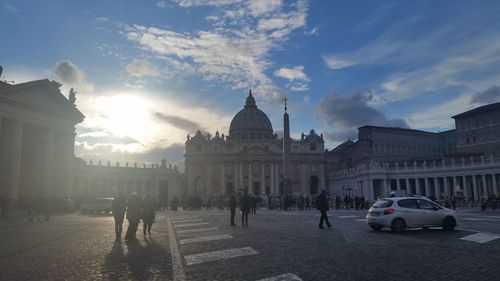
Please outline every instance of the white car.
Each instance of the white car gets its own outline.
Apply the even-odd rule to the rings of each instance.
[[[105,213],[107,214],[111,212],[111,206],[113,199],[114,198],[97,198],[85,204],[81,204],[80,211],[83,213]]]
[[[456,213],[452,210],[441,206],[434,203],[426,197],[415,197],[410,196],[406,197],[392,197],[379,199],[368,211],[366,218],[366,222],[373,230],[378,231],[385,227],[389,227],[394,232],[402,232],[405,228],[430,227],[441,227],[445,230],[449,231],[454,230],[457,224],[457,218]]]

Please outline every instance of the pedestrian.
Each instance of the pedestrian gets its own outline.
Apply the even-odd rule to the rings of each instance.
[[[365,197],[362,195],[361,194],[360,199],[361,209],[364,210],[365,208]]]
[[[306,209],[310,209],[310,197],[308,194],[305,199],[305,201]]]
[[[136,192],[132,193],[130,198],[127,203],[127,210],[126,217],[129,223],[125,237],[125,240],[130,241],[135,241],[137,240],[136,235],[137,228],[140,221],[141,212],[141,208],[139,200],[136,193],[134,193]]]
[[[255,195],[252,195],[251,198],[251,213],[256,214],[256,211],[257,199]]]
[[[332,226],[329,222],[326,212],[329,210],[328,203],[328,198],[324,189],[321,193],[316,199],[316,206],[319,211],[320,211],[321,215],[320,219],[319,226],[320,229],[324,229],[323,224],[324,220],[325,221],[328,228]]]
[[[174,196],[173,200],[172,198],[172,203],[171,208],[172,210],[177,211],[178,205],[178,200],[176,196]]]
[[[153,224],[155,220],[155,210],[153,200],[152,200],[150,195],[149,194],[144,197],[144,198],[142,202],[142,206],[141,211],[143,223],[143,236],[146,236],[146,230],[147,232],[150,237],[151,235],[151,229]]]
[[[235,214],[236,210],[237,202],[233,194],[230,194],[229,197],[229,202],[228,206],[230,210],[231,216],[230,215],[230,220],[231,226],[236,226],[235,221],[234,223]]]
[[[51,198],[47,197],[43,198],[43,209],[45,216],[45,221],[49,221],[50,220],[51,212]]]
[[[26,201],[25,206],[27,213],[30,224],[31,223],[33,222],[34,214],[34,198],[30,197],[28,197]]]
[[[121,238],[122,231],[123,227],[123,223],[126,209],[126,200],[121,191],[114,198],[112,202],[111,208],[115,223],[115,233],[116,237],[115,240],[120,240]]]
[[[251,199],[247,192],[245,189],[244,194],[240,199],[240,207],[242,215],[242,225],[244,226],[248,226],[248,215],[250,211],[251,205]]]

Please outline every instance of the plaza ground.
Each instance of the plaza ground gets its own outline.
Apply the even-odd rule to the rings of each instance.
[[[139,242],[114,243],[113,220],[111,216],[74,214],[53,216],[49,222],[27,223],[26,217],[10,216],[0,218],[0,280],[175,280],[200,280],[434,280],[500,280],[500,211],[481,211],[477,209],[458,209],[459,225],[457,231],[447,232],[438,229],[410,230],[397,235],[388,231],[373,232],[364,221],[365,212],[349,210],[330,211],[329,215],[333,228],[318,230],[319,212],[312,210],[300,211],[258,210],[257,214],[249,216],[249,227],[229,226],[229,212],[216,210],[164,212],[158,212],[151,237],[142,238],[142,226],[138,232]]]

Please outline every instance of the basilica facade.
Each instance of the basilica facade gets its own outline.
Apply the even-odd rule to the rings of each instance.
[[[232,119],[229,130],[229,135],[215,133],[214,137],[199,131],[192,137],[188,135],[186,143],[185,168],[187,193],[201,196],[222,195],[246,191],[259,197],[267,197],[280,196],[284,194],[297,195],[315,195],[325,188],[325,166],[324,137],[311,130],[307,135],[303,133],[300,140],[291,139],[286,129],[289,125],[287,112],[284,116],[284,125],[285,130],[283,138],[278,138],[267,115],[259,109],[250,91],[243,108]]]

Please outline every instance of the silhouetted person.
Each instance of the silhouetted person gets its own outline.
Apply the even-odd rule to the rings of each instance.
[[[172,198],[172,203],[171,208],[172,210],[177,211],[178,205],[178,200],[176,196],[174,196],[173,200]]]
[[[30,224],[31,223],[33,222],[35,205],[35,201],[34,198],[30,197],[26,200],[25,206],[27,213]]]
[[[320,211],[321,215],[319,224],[319,228],[321,229],[325,228],[323,226],[323,222],[325,221],[327,225],[328,229],[329,228],[333,225],[330,224],[326,213],[329,209],[328,203],[328,199],[325,191],[323,189],[321,193],[316,199],[316,206],[319,211]]]
[[[308,194],[305,199],[306,209],[310,209],[310,198]]]
[[[242,214],[242,225],[245,226],[245,225],[248,226],[248,215],[250,211],[251,205],[251,197],[247,194],[246,190],[244,194],[240,199],[240,207]]]
[[[151,229],[155,219],[155,210],[153,200],[152,201],[150,194],[146,195],[142,202],[142,210],[143,230],[143,236],[146,236],[146,230],[150,236],[151,234]]]
[[[141,211],[141,205],[138,198],[136,193],[132,193],[131,197],[128,201],[127,206],[128,204],[127,210],[126,217],[129,223],[129,225],[125,236],[125,240],[132,241],[137,240],[136,235],[137,228],[140,221]]]
[[[121,238],[122,231],[123,227],[123,223],[126,209],[126,200],[122,193],[120,191],[114,199],[113,199],[111,207],[115,223],[115,230],[116,240],[120,240]]]
[[[231,214],[230,219],[231,226],[236,226],[235,222],[234,221],[237,204],[237,202],[233,194],[231,194],[229,199],[229,203],[228,206],[230,210]]]
[[[256,210],[257,200],[256,196],[252,195],[251,198],[251,213],[256,214]]]

